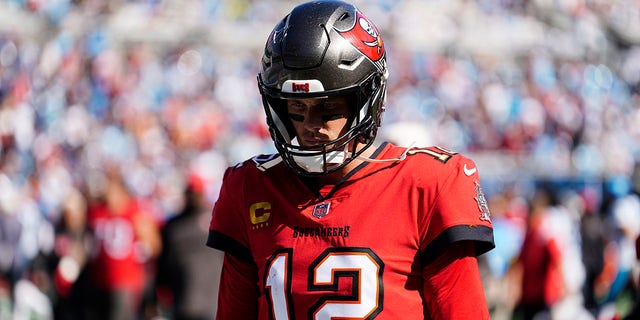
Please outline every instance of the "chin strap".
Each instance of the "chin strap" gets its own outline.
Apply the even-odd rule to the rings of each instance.
[[[308,172],[313,173],[319,173],[324,172],[325,161],[323,155],[312,155],[308,156],[294,155],[293,158],[297,164]],[[334,151],[326,153],[326,165],[337,164],[342,164],[346,158],[346,153],[343,151]]]
[[[305,170],[310,173],[319,173],[324,172],[325,166],[325,157],[321,154],[317,154],[313,155],[294,155],[292,156],[295,162],[301,167]],[[342,164],[350,153],[346,149],[342,151],[332,151],[326,153],[326,165],[338,164]],[[316,151],[298,151],[298,153],[308,153],[313,154],[318,152]],[[298,145],[297,137],[294,137],[291,144]]]

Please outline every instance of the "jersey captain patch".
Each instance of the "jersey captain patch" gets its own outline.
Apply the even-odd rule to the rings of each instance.
[[[269,221],[271,214],[271,204],[268,202],[259,202],[251,204],[249,209],[250,219],[252,225],[252,229],[258,229],[266,227],[269,225]]]

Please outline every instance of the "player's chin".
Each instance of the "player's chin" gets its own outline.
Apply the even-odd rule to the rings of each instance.
[[[304,140],[302,141],[302,145],[306,150],[313,151],[319,151],[331,149],[333,146],[333,144],[326,144],[327,142],[326,141],[316,140]]]

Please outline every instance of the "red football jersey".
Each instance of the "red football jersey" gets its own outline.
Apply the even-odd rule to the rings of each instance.
[[[228,169],[225,174],[219,198],[214,208],[207,245],[227,252],[239,260],[256,265],[259,319],[421,319],[425,319],[422,272],[423,268],[440,256],[450,244],[463,240],[475,241],[476,254],[481,254],[493,248],[493,235],[487,202],[481,188],[476,166],[469,158],[440,148],[411,148],[403,160],[394,162],[365,162],[335,186],[328,186],[320,190],[320,195],[313,192],[276,156],[261,156]],[[372,156],[377,159],[400,159],[407,149],[384,143]],[[228,294],[242,296],[238,292]]]
[[[139,219],[144,215],[137,201],[131,200],[126,206],[122,213],[117,214],[110,212],[108,206],[102,203],[92,206],[89,210],[89,224],[96,240],[97,251],[90,263],[90,267],[93,284],[102,289],[111,290],[124,288],[142,291],[145,283],[145,272],[139,246],[139,239],[136,233],[135,221]]]

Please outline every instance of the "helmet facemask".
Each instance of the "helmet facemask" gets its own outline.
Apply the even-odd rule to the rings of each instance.
[[[384,75],[374,74],[355,86],[338,90],[299,94],[284,93],[271,90],[264,86],[260,76],[257,76],[271,135],[277,149],[285,162],[289,166],[298,174],[304,176],[315,176],[322,175],[339,170],[361,154],[368,147],[373,144],[380,121],[385,89]],[[321,98],[339,95],[346,96],[351,108],[345,132],[335,139],[315,146],[300,146],[287,111],[287,99]]]

